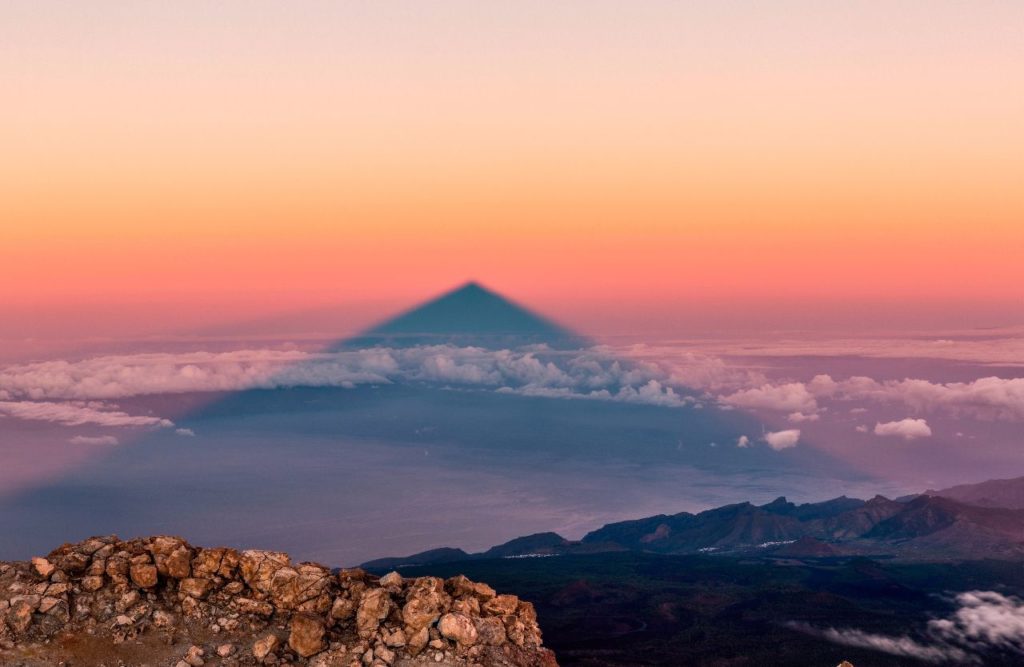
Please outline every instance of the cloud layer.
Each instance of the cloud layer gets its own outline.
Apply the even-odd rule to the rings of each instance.
[[[71,444],[78,445],[106,445],[110,446],[119,444],[119,440],[113,436],[74,436],[67,441]]]
[[[143,416],[134,416],[118,410],[106,410],[91,406],[68,403],[25,401],[0,401],[0,416],[4,416],[28,420],[47,421],[67,425],[80,425],[91,424],[114,427],[123,426],[148,427],[170,427],[174,425],[170,420],[157,417]]]
[[[103,356],[77,361],[59,360],[0,368],[0,414],[66,423],[92,423],[108,425],[168,425],[167,420],[137,417],[106,409],[57,410],[68,401],[114,400],[143,395],[278,388],[302,386],[351,387],[370,384],[417,383],[477,388],[529,396],[630,402],[671,407],[716,405],[720,408],[776,412],[794,424],[819,421],[834,404],[836,414],[864,410],[866,405],[899,407],[911,415],[898,422],[879,422],[873,432],[880,436],[927,437],[932,431],[922,416],[932,413],[989,420],[1024,421],[1024,378],[985,377],[969,382],[938,383],[917,379],[880,381],[860,375],[842,379],[820,374],[809,381],[770,382],[758,372],[740,369],[712,356],[677,351],[658,360],[659,349],[642,346],[623,348],[598,347],[561,353],[544,348],[499,350],[442,345],[407,348],[376,348],[325,353],[264,349],[219,352],[157,353]]]
[[[145,354],[98,357],[75,362],[54,361],[14,366],[0,370],[0,413],[17,418],[46,420],[69,425],[89,423],[112,426],[173,426],[169,420],[147,417],[133,417],[122,412],[81,403],[121,399],[142,395],[280,388],[301,386],[350,387],[369,384],[412,383],[474,387],[531,396],[616,401],[673,407],[697,404],[699,399],[682,391],[669,370],[648,361],[622,361],[601,348],[565,353],[542,349],[493,351],[475,347],[425,346],[410,348],[377,348],[317,354],[288,350],[253,350],[219,353]]]
[[[822,403],[827,401],[864,403],[902,407],[917,415],[939,413],[954,417],[964,417],[982,420],[1024,421],[1024,378],[987,377],[968,382],[937,383],[919,379],[880,381],[860,375],[837,381],[828,375],[818,375],[808,382],[768,383],[718,396],[719,403],[727,406],[786,413],[790,422],[814,421],[823,410]],[[916,437],[927,437],[926,425],[918,424],[915,428]],[[889,424],[882,424],[880,435],[892,435]],[[846,411],[863,412],[863,406],[858,406]]]

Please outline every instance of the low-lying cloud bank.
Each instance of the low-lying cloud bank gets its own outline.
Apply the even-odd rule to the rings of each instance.
[[[986,420],[1024,421],[1024,378],[985,377],[969,382],[938,383],[917,379],[878,381],[861,375],[838,381],[827,375],[818,375],[808,382],[767,383],[720,396],[719,400],[725,405],[790,413],[790,421],[805,421],[822,410],[822,401],[854,401],[901,406],[916,414],[939,412],[955,417],[969,417]]]
[[[1024,600],[992,591],[967,591],[955,597],[956,610],[948,618],[930,620],[919,637],[874,634],[855,629],[822,628],[801,622],[789,622],[788,627],[840,644],[870,649],[897,656],[914,658],[931,663],[982,664],[984,655],[994,650],[1018,654],[1024,659]]]
[[[620,349],[601,347],[565,352],[539,347],[505,351],[441,345],[406,348],[374,348],[325,353],[265,349],[215,353],[203,352],[103,356],[79,361],[52,361],[12,366],[0,370],[0,415],[72,424],[87,423],[129,426],[169,426],[169,421],[148,417],[134,417],[115,410],[75,406],[65,409],[70,401],[108,401],[143,395],[197,392],[222,392],[307,386],[348,388],[371,384],[420,383],[477,388],[529,396],[616,401],[673,407],[716,405],[722,409],[740,409],[781,413],[791,424],[819,421],[831,405],[846,402],[841,411],[862,410],[865,403],[899,407],[911,415],[899,422],[879,422],[873,432],[879,436],[894,435],[909,439],[931,436],[931,427],[920,417],[933,412],[989,420],[1024,421],[1024,378],[984,377],[971,382],[937,383],[914,379],[879,381],[861,375],[839,380],[821,374],[808,381],[769,382],[760,372],[739,368],[714,357],[686,351],[658,360],[643,346]]]
[[[672,373],[656,363],[623,361],[601,347],[567,353],[543,349],[493,351],[475,347],[425,346],[409,348],[375,348],[328,353],[269,350],[251,350],[221,353],[147,354],[106,356],[78,361],[54,361],[14,366],[0,370],[0,415],[75,425],[85,423],[112,426],[174,426],[169,420],[128,415],[115,409],[85,406],[80,402],[117,400],[135,396],[197,392],[223,392],[308,386],[350,388],[362,385],[401,383],[421,383],[481,388],[529,396],[616,401],[673,407],[699,404],[699,399],[685,390]]]

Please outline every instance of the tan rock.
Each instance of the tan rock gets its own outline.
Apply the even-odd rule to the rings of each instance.
[[[300,613],[293,616],[290,623],[290,632],[287,644],[301,657],[308,658],[324,650],[324,636],[326,632],[325,624],[321,618],[310,614]]]
[[[166,557],[163,564],[167,572],[167,576],[177,579],[183,579],[191,576],[191,550],[184,546],[181,546]],[[158,562],[158,571],[160,568],[160,563]]]
[[[212,581],[208,579],[198,578],[185,578],[180,580],[179,590],[181,593],[195,599],[202,599],[206,597],[210,591],[213,585]]]
[[[478,598],[471,596],[468,597],[460,598],[454,601],[451,606],[452,611],[458,612],[473,617],[480,615],[480,604]]]
[[[32,566],[35,572],[41,577],[45,579],[49,578],[56,568],[45,558],[39,557],[35,557],[31,559]]]
[[[67,583],[54,583],[47,586],[44,594],[53,597],[57,597],[65,595],[68,591],[69,587]]]
[[[458,575],[451,578],[446,582],[448,588],[454,597],[460,597],[470,595],[477,597],[482,603],[495,597],[496,593],[492,587],[484,583],[477,582],[473,582],[463,575]]]
[[[423,651],[427,646],[430,640],[429,632],[427,628],[423,627],[409,637],[407,644],[408,652],[414,657]]]
[[[367,590],[362,595],[356,615],[356,621],[357,631],[360,637],[367,638],[373,635],[379,627],[381,622],[387,617],[393,607],[389,594],[385,589],[376,588]]]
[[[250,598],[239,597],[232,600],[233,605],[240,613],[268,617],[272,615],[274,610],[273,606],[268,602],[254,600]]]
[[[32,623],[32,616],[34,608],[29,601],[22,600],[12,603],[5,617],[7,624],[15,634],[22,634],[26,632]]]
[[[228,578],[234,576],[235,571],[239,564],[240,556],[239,552],[233,549],[225,548],[213,548],[209,549],[201,549],[194,557],[192,563],[192,569],[195,576],[210,578],[217,576]]]
[[[338,597],[333,602],[330,613],[330,617],[336,621],[344,621],[352,618],[355,614],[357,606],[356,602],[346,597]]]
[[[449,613],[442,616],[438,624],[438,628],[442,636],[450,640],[457,642],[460,646],[465,647],[471,646],[476,643],[478,635],[476,628],[472,620],[466,615],[459,613]]]
[[[241,553],[239,561],[239,567],[244,581],[249,587],[263,595],[269,595],[271,591],[271,584],[274,574],[279,570],[290,566],[290,558],[287,553],[257,550],[248,550]]]
[[[391,632],[387,632],[383,637],[384,644],[391,648],[399,648],[405,646],[407,643],[406,635],[403,629],[399,628]]]
[[[406,633],[411,635],[436,621],[447,609],[451,599],[444,591],[444,582],[440,579],[432,577],[424,577],[416,580],[406,591],[406,597],[407,601],[402,610],[402,615]]]
[[[498,595],[484,603],[483,610],[491,615],[500,616],[504,616],[515,613],[519,605],[519,600],[517,596],[513,595]]]
[[[112,578],[129,575],[129,562],[127,558],[115,556],[106,560],[106,574]]]
[[[183,658],[186,663],[192,667],[201,667],[205,664],[205,660],[203,658],[205,652],[201,647],[193,645],[188,650],[184,658]]]
[[[374,657],[376,661],[380,661],[387,665],[391,665],[395,660],[396,656],[394,651],[390,650],[387,646],[379,645],[374,648]]]
[[[232,581],[224,586],[223,591],[230,595],[236,595],[240,593],[244,590],[244,583],[236,581]]]
[[[130,576],[133,583],[140,588],[154,588],[158,582],[157,571],[156,566],[151,564],[133,564],[130,568]]]
[[[507,642],[507,636],[504,624],[500,618],[496,617],[487,617],[483,618],[476,618],[475,623],[479,642],[485,645],[492,646],[499,646]]]
[[[83,590],[90,592],[94,592],[102,588],[104,583],[104,580],[102,576],[89,576],[82,579],[81,585]]]
[[[258,660],[262,660],[267,656],[274,652],[280,644],[280,640],[276,634],[272,633],[267,633],[253,643],[253,655]]]
[[[516,613],[525,624],[537,624],[537,616],[534,605],[530,602],[520,600],[517,606]]]
[[[380,578],[379,585],[383,587],[401,587],[403,582],[402,576],[397,571],[393,571]]]
[[[48,613],[63,601],[57,597],[44,596],[41,601],[38,610],[39,613]]]

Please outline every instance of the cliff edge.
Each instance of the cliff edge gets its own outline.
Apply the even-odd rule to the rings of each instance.
[[[0,664],[32,666],[139,665],[185,667],[204,665],[307,665],[319,667],[451,666],[556,667],[555,655],[544,647],[532,604],[459,576],[445,580],[432,577],[405,579],[393,572],[379,578],[359,569],[335,571],[314,563],[293,564],[284,552],[194,547],[178,537],[160,536],[122,541],[112,535],[64,545],[43,558],[0,564]]]

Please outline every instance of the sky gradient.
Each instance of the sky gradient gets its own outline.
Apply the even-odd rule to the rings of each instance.
[[[1024,284],[1024,4],[1007,2],[716,3],[534,2],[78,3],[12,1],[0,6],[0,144],[0,304],[20,322],[8,335],[102,330],[96,320],[118,309],[159,325],[261,317],[290,310],[368,303],[364,320],[474,277],[549,311],[569,313],[627,303],[638,313],[694,304],[754,313],[769,303],[803,311],[948,311],[977,313],[976,324],[1011,324],[1024,316],[1019,285]]]

